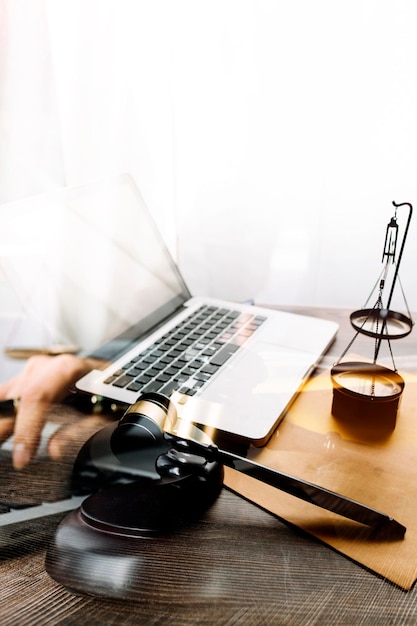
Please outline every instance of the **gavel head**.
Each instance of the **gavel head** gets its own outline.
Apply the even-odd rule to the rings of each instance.
[[[129,408],[119,422],[104,428],[86,442],[78,455],[73,472],[73,489],[75,493],[96,493],[85,500],[80,512],[89,523],[119,534],[135,530],[143,534],[159,532],[185,523],[199,516],[212,504],[219,494],[223,483],[223,468],[221,464],[208,461],[203,457],[174,449],[164,435],[164,426],[169,419],[173,423],[176,418],[175,408],[166,397],[155,393],[143,394],[136,403]]]

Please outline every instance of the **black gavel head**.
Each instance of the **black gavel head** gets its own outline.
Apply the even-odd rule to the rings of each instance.
[[[146,393],[135,404],[129,407],[123,416],[119,421],[116,428],[111,435],[111,447],[116,456],[125,458],[126,454],[130,452],[134,453],[143,450],[164,447],[164,438],[163,427],[168,411],[175,411],[168,398],[160,394],[154,393]]]
[[[163,428],[165,422],[171,411],[171,419],[175,419],[175,408],[166,397],[155,393],[143,394],[135,404],[130,407],[118,423],[104,428],[88,440],[79,453],[73,470],[73,489],[75,493],[86,493],[97,492],[83,502],[80,512],[84,522],[116,534],[137,533],[141,536],[163,532],[194,519],[203,513],[217,498],[223,483],[223,466],[216,462],[210,462],[198,455],[173,449],[172,443],[165,438]]]

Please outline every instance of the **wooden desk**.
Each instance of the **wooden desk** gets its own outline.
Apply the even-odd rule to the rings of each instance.
[[[177,539],[161,541],[160,550],[156,550],[151,575],[144,587],[143,597],[135,602],[129,602],[73,595],[50,578],[44,568],[46,548],[58,522],[58,518],[52,518],[19,549],[1,556],[0,616],[2,625],[31,626],[47,624],[118,624],[160,624],[172,626],[222,624],[273,625],[330,624],[345,625],[417,624],[417,596],[415,590],[406,593],[316,541],[224,489],[215,504],[199,522],[179,534]],[[352,336],[347,310],[299,309],[299,311],[336,320],[342,325],[338,337],[321,366],[328,368],[340,354]],[[417,336],[413,333],[393,346],[399,369],[417,371]],[[59,471],[69,471],[71,464],[68,458]],[[36,481],[36,476],[28,471],[26,481]]]

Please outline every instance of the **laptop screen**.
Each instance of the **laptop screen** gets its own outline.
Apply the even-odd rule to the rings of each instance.
[[[79,346],[82,353],[91,353],[107,359],[126,347],[126,343],[142,333],[179,307],[190,295],[150,215],[138,190],[130,176],[124,175],[110,182],[63,189],[44,196],[40,196],[0,207],[4,235],[7,234],[7,242],[0,239],[0,248],[3,252],[0,261],[3,271],[18,297],[20,305],[21,331],[29,318],[32,326],[37,323],[42,327],[45,342],[74,344]],[[8,343],[20,344],[19,323]],[[105,351],[94,352],[105,343]],[[106,343],[117,336],[115,343]]]

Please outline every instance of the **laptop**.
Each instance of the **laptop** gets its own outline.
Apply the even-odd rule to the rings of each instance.
[[[114,205],[109,213],[121,221],[128,207],[130,217],[124,223],[123,241],[116,242],[129,262],[123,278],[114,282],[113,308],[128,308],[127,317],[136,321],[127,328],[88,353],[111,363],[103,369],[91,371],[76,384],[79,391],[129,405],[135,403],[144,392],[153,391],[169,396],[176,394],[184,404],[189,400],[194,408],[193,421],[212,431],[244,439],[256,445],[264,445],[296,396],[305,381],[335,337],[339,326],[331,321],[246,304],[192,295],[152,218],[137,187],[129,175],[123,175],[116,181],[100,187],[99,193],[108,202],[113,197]],[[90,209],[100,210],[97,202],[83,202],[81,206],[71,208],[82,212],[83,219],[88,221]],[[114,242],[114,233],[109,227],[108,208],[102,219],[101,229],[107,229],[107,237]],[[103,260],[103,273],[109,267]]]

